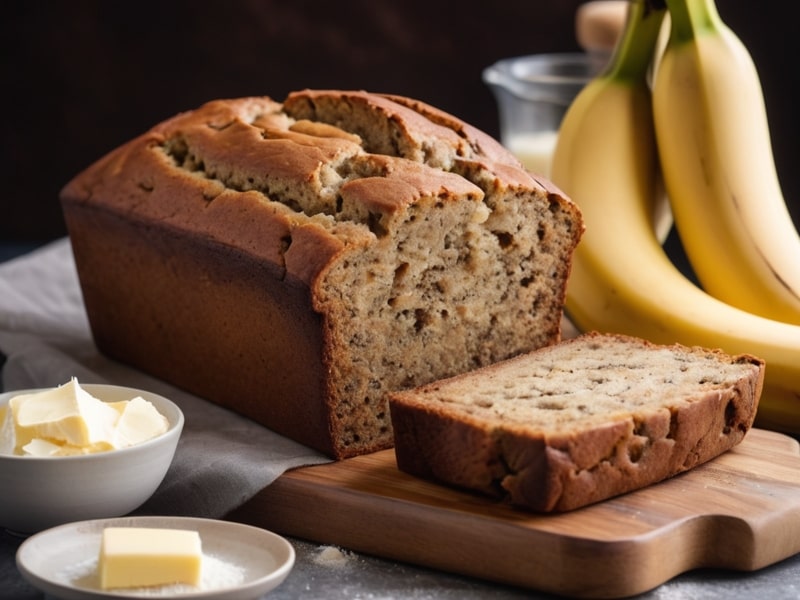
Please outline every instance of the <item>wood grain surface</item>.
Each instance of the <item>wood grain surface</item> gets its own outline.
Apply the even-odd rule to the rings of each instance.
[[[540,515],[524,512],[482,497],[411,477],[397,469],[393,450],[288,472],[229,517],[296,537],[451,572],[547,592],[583,598],[617,598],[645,592],[686,571],[704,566],[749,571],[759,569],[800,552],[800,443],[779,433],[754,428],[740,445],[711,462],[656,485],[565,514]]]

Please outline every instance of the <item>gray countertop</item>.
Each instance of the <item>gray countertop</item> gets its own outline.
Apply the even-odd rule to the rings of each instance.
[[[271,600],[296,599],[366,599],[370,600],[409,599],[454,599],[465,600],[490,596],[495,599],[547,599],[555,596],[507,587],[355,553],[338,547],[325,546],[291,538],[297,554],[295,567],[285,581],[267,597]],[[762,598],[766,600],[797,600],[800,596],[800,554],[753,573],[712,570],[698,570],[680,576],[637,598],[650,600],[729,600]],[[15,567],[14,555],[22,539],[3,530],[0,534],[0,598],[12,600],[40,600],[47,597],[25,581]]]

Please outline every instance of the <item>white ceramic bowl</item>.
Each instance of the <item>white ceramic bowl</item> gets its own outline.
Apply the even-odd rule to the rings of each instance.
[[[27,534],[70,522],[127,515],[150,498],[162,481],[173,459],[184,424],[184,415],[177,405],[162,396],[139,389],[99,384],[80,384],[84,389],[100,400],[111,402],[131,399],[138,395],[151,402],[169,421],[169,429],[163,435],[127,448],[77,456],[51,457],[37,457],[0,454],[0,526],[12,531]],[[13,396],[40,390],[19,390],[0,394],[0,406],[5,406]]]

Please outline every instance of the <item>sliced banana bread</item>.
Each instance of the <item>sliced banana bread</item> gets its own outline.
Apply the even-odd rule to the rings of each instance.
[[[389,394],[398,468],[413,475],[503,498],[516,506],[542,512],[570,510],[655,483],[714,458],[740,442],[753,424],[763,384],[764,362],[750,355],[730,356],[718,351],[678,346],[658,346],[637,338],[591,333],[465,374],[414,389]]]

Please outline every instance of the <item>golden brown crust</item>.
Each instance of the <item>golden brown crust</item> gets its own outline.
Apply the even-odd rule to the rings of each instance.
[[[764,362],[750,355],[728,356],[720,351],[676,346],[663,347],[626,336],[591,334],[410,391],[390,393],[398,467],[411,474],[503,498],[516,506],[539,512],[567,511],[649,485],[701,464],[738,444],[752,425],[763,386]],[[593,409],[591,402],[606,403]]]

